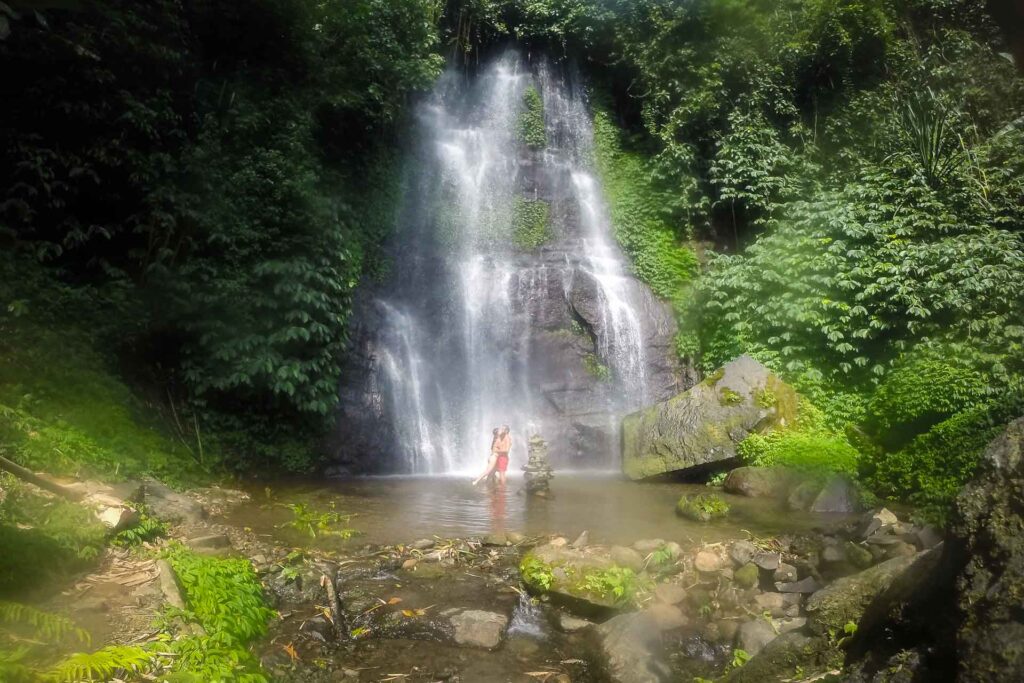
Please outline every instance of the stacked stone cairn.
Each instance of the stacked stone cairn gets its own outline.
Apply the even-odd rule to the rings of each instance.
[[[547,455],[548,447],[546,442],[539,434],[535,434],[529,439],[528,450],[528,463],[523,467],[526,492],[530,495],[545,497],[549,495],[549,483],[553,476],[553,471],[549,465]]]

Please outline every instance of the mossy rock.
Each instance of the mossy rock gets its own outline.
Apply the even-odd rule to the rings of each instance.
[[[714,494],[699,494],[695,495],[683,495],[676,504],[676,513],[685,518],[700,522],[708,522],[714,519],[725,517],[729,511],[729,506],[721,497]]]
[[[529,590],[535,594],[547,594],[553,601],[582,616],[589,617],[604,617],[633,605],[636,595],[642,584],[641,578],[629,568],[620,566],[613,561],[608,549],[598,546],[591,546],[580,550],[547,544],[538,547],[524,555],[520,563],[520,575]]]
[[[745,355],[729,362],[698,385],[668,400],[627,416],[623,422],[623,470],[631,479],[641,479],[668,473],[684,473],[706,469],[717,463],[738,460],[737,447],[749,434],[786,426],[795,423],[799,401],[797,393],[754,359]],[[770,407],[763,407],[764,400],[757,400],[770,392],[773,398]]]
[[[758,585],[759,579],[759,571],[757,566],[751,561],[734,571],[733,578],[734,582],[740,587],[746,589],[752,588]]]
[[[874,598],[889,587],[893,581],[912,565],[917,555],[892,558],[862,572],[841,578],[811,595],[806,604],[809,628],[816,634],[842,633],[846,624],[859,622],[866,608]]]

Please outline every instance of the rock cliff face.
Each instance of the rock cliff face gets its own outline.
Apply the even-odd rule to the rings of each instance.
[[[675,323],[670,309],[633,276],[614,240],[600,185],[589,166],[590,124],[584,94],[569,75],[510,53],[482,70],[474,80],[456,72],[446,75],[421,111],[422,133],[413,161],[387,279],[360,293],[353,321],[352,353],[343,380],[338,425],[333,445],[340,470],[441,473],[483,467],[493,426],[510,424],[513,435],[512,467],[526,462],[526,436],[538,432],[548,441],[552,466],[608,469],[618,467],[620,416],[640,406],[669,397],[692,383],[674,352]],[[532,87],[543,94],[547,147],[536,150],[515,137],[522,98]]]
[[[670,399],[629,415],[623,421],[623,470],[630,478],[640,479],[668,473],[698,473],[710,467],[730,465],[737,458],[736,447],[750,432],[792,421],[796,413],[797,394],[752,357],[744,355],[733,360],[692,388]]]

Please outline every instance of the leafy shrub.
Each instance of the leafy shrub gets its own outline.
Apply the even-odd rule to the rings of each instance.
[[[954,357],[947,359],[917,358],[902,365],[887,375],[873,395],[868,406],[868,416],[871,424],[886,444],[898,444],[972,405],[979,403],[990,391],[989,382],[984,375],[960,363]]]
[[[541,95],[536,86],[530,85],[525,91],[523,97],[524,110],[519,116],[517,127],[517,135],[520,142],[532,149],[537,150],[544,149],[547,145],[547,137],[544,116],[544,107]]]
[[[512,222],[514,243],[522,249],[536,249],[549,241],[552,237],[550,221],[550,204],[544,200],[531,200],[520,197],[516,197],[513,207]]]
[[[796,429],[784,429],[762,434],[750,434],[738,445],[737,450],[742,460],[747,464],[765,467],[776,465],[781,465],[808,471],[834,471],[856,473],[859,454],[849,443],[845,436],[823,432],[807,432]]]
[[[713,494],[702,494],[694,495],[683,495],[676,504],[676,511],[679,515],[692,520],[702,522],[707,522],[713,519],[726,516],[730,510],[729,506],[720,496]]]
[[[243,683],[265,683],[268,679],[262,672],[259,662],[246,647],[251,641],[266,634],[268,621],[275,613],[265,604],[261,585],[249,561],[244,559],[220,559],[200,556],[175,543],[167,551],[167,556],[182,587],[187,609],[183,616],[200,624],[206,632],[206,636],[182,636],[166,644],[178,656],[173,662],[174,670],[191,674],[195,680],[222,680]]]
[[[1024,397],[1019,395],[1005,398],[997,403],[976,406],[955,415],[935,425],[896,452],[876,451],[867,455],[862,464],[861,473],[867,485],[883,496],[910,501],[926,519],[940,524],[945,521],[951,503],[962,487],[973,475],[979,463],[980,455],[991,440],[998,435],[1006,421],[1024,412]]]

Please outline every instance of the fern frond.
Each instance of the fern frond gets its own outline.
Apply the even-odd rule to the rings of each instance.
[[[47,612],[19,603],[0,601],[0,624],[27,625],[33,629],[35,638],[52,642],[63,640],[70,635],[80,642],[86,644],[90,643],[90,637],[87,631],[78,627],[67,617]]]
[[[81,681],[107,681],[120,672],[139,673],[151,667],[155,656],[140,647],[111,645],[91,653],[75,653],[55,666],[48,674],[46,678],[54,683],[77,683]]]

